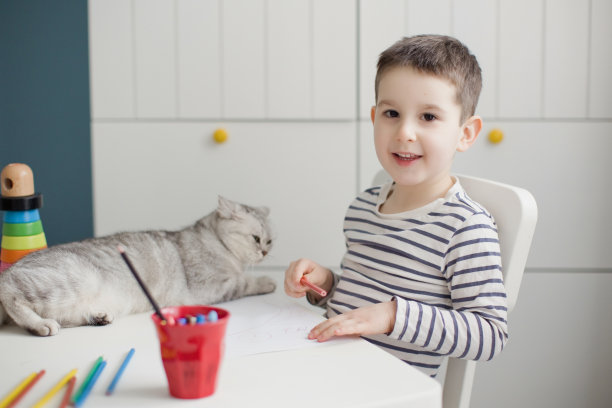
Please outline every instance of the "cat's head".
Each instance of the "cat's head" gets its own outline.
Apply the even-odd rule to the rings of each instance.
[[[245,264],[255,264],[263,260],[270,250],[272,246],[272,238],[270,228],[268,221],[269,209],[265,207],[252,207],[232,201],[223,197],[219,196],[217,208],[215,214],[217,218],[216,227],[216,233],[227,248],[241,261]]]

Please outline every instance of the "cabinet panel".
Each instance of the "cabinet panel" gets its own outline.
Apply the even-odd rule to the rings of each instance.
[[[429,34],[437,34],[452,35],[452,29],[451,25],[452,21],[453,2],[450,0],[406,0],[406,9],[405,31],[406,35]]]
[[[250,205],[269,205],[277,239],[266,265],[285,267],[293,259],[304,256],[311,257],[328,266],[338,267],[344,248],[342,224],[345,211],[355,194],[355,170],[356,166],[355,125],[348,123],[341,124],[325,123],[306,124],[282,123],[269,124],[253,123],[234,123],[226,126],[231,137],[223,144],[216,144],[210,139],[216,125],[209,123],[93,123],[95,235],[100,236],[121,230],[176,229],[192,223],[215,208],[218,194]]]
[[[176,118],[177,93],[176,88],[175,3],[170,0],[134,0],[134,28],[135,50],[136,94],[136,116],[140,118]]]
[[[499,1],[499,62],[498,115],[502,118],[538,118],[542,116],[543,64],[543,36],[544,6],[542,0]]]
[[[400,39],[404,32],[404,0],[362,0],[360,4],[359,23],[360,32],[359,36],[360,44],[360,53],[359,57],[360,77],[359,81],[360,87],[359,117],[365,119],[370,117],[370,109],[376,103],[375,99],[374,84],[377,63],[379,54],[385,49]]]
[[[497,116],[497,64],[497,3],[489,0],[465,0],[453,7],[453,35],[467,46],[472,54],[476,56],[482,71],[482,81],[483,85],[476,111],[478,115],[489,118]]]
[[[222,76],[223,110],[225,118],[264,118],[266,114],[265,83],[265,54],[264,23],[265,9],[263,0],[225,0],[221,2],[222,13]]]
[[[503,142],[497,145],[490,144],[485,137],[480,140],[467,152],[457,154],[454,168],[456,172],[489,178],[527,188],[534,196],[539,206],[539,217],[528,263],[529,267],[558,268],[609,268],[612,264],[612,253],[609,249],[609,232],[612,228],[612,218],[606,216],[612,197],[609,179],[612,169],[608,154],[612,149],[612,123],[599,123],[537,122],[531,123],[500,122],[487,124],[482,137],[493,127],[498,127],[506,133]]]
[[[132,3],[121,0],[89,0],[89,25],[90,69],[91,104],[91,118],[129,118],[135,115],[134,103],[133,41],[132,30]]]
[[[268,109],[267,116],[273,118],[312,118],[312,76],[311,15],[310,3],[302,0],[267,0],[267,43],[268,55],[266,67],[267,81],[267,97]]]
[[[356,2],[352,0],[336,0],[331,2],[326,0],[313,0],[313,90],[314,117],[318,119],[354,119],[356,106],[356,75],[357,69],[356,52],[357,48],[356,29]]]
[[[221,118],[221,90],[220,53],[219,0],[177,0],[177,35],[178,95],[178,116],[182,118]]]
[[[588,15],[589,3],[581,0],[547,0],[545,6],[545,51],[544,74],[544,116],[548,118],[586,118],[587,91],[588,87],[587,78],[588,42]]]
[[[612,1],[606,0],[592,0],[591,19],[591,30],[590,37],[591,41],[590,60],[589,109],[589,117],[594,118],[612,118],[612,79],[610,75],[612,71],[612,47],[609,40],[612,39],[612,26],[609,21],[612,16]]]

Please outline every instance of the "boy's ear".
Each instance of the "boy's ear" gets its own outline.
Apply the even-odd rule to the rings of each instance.
[[[462,126],[461,131],[461,136],[458,142],[456,150],[460,152],[466,151],[476,140],[482,128],[482,121],[481,117],[477,116],[472,116],[466,120]]]
[[[371,109],[371,120],[373,124],[375,120],[376,109],[376,106],[372,106]]]

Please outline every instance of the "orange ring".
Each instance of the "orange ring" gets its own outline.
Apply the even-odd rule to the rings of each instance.
[[[37,251],[46,248],[46,246],[44,247],[31,249],[17,250],[11,250],[2,248],[0,254],[0,261],[7,263],[15,263],[29,253]]]

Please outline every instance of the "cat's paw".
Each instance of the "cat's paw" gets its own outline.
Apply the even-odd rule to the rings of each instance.
[[[100,313],[95,314],[90,317],[89,320],[90,325],[99,326],[101,326],[109,324],[114,320],[114,316],[110,314],[104,312],[100,312]]]
[[[261,276],[263,277],[258,277],[257,280],[258,294],[265,294],[273,292],[276,288],[276,284],[274,280],[272,278],[265,276]]]
[[[33,327],[27,328],[28,331],[32,334],[45,337],[46,336],[52,336],[58,334],[61,326],[58,322],[52,319],[42,319],[39,324]]]

